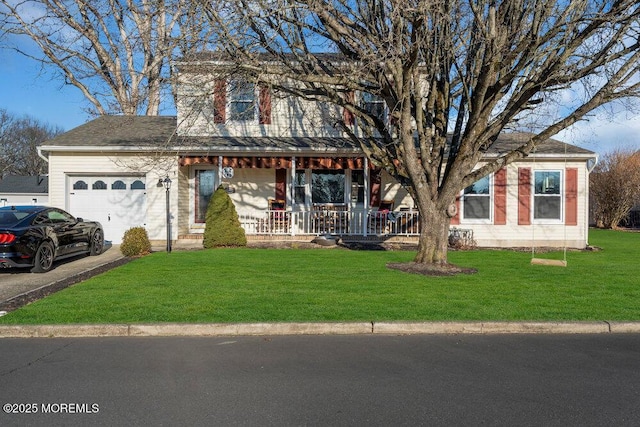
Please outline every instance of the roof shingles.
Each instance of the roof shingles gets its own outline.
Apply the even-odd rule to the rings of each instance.
[[[104,147],[112,149],[125,148],[157,149],[163,147],[179,148],[195,152],[227,151],[234,152],[250,151],[273,152],[299,151],[328,152],[340,151],[357,153],[361,150],[350,138],[326,138],[298,137],[283,138],[273,137],[224,137],[220,136],[204,137],[177,136],[177,118],[172,116],[102,116],[94,120],[60,135],[44,143],[42,149],[46,151],[54,151],[62,147],[83,149]],[[487,151],[488,155],[502,154],[522,145],[533,134],[513,132],[500,135],[497,142]],[[589,156],[595,154],[591,151],[555,140],[550,139],[536,148],[536,153],[564,155],[565,154]]]

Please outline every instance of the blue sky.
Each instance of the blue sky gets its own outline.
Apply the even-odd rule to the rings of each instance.
[[[70,86],[64,86],[60,81],[52,80],[51,74],[42,74],[39,65],[34,61],[12,51],[0,48],[0,107],[17,116],[28,115],[48,124],[69,130],[86,122],[90,118],[83,108],[87,106],[79,90]]]
[[[50,73],[42,74],[38,63],[9,50],[0,49],[0,107],[17,116],[29,115],[43,122],[69,130],[91,120],[85,109],[88,105],[78,89],[69,85],[65,85],[59,80],[54,80]],[[602,154],[614,148],[627,148],[640,149],[640,113],[634,113],[621,106],[614,106],[575,125],[571,128],[560,133],[556,138],[565,142],[571,143]]]

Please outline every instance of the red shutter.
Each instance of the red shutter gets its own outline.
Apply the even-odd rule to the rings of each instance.
[[[494,225],[506,225],[507,207],[507,176],[506,169],[502,168],[494,174]]]
[[[343,119],[345,123],[345,124],[349,126],[354,125],[355,121],[355,117],[353,113],[347,109],[343,107]],[[348,93],[347,92],[346,99],[348,102],[353,104],[355,101],[355,93],[352,91]]]
[[[220,79],[215,81],[214,90],[214,123],[225,123],[226,119],[226,80]]]
[[[459,225],[460,223],[460,196],[459,194],[456,198],[455,202],[456,210],[456,214],[452,217],[450,221],[450,225]]]
[[[530,206],[531,204],[531,168],[518,168],[518,225],[531,225],[531,220]]]
[[[370,207],[376,207],[380,205],[381,197],[381,169],[376,169],[371,171],[370,180]]]
[[[264,85],[260,85],[259,92],[259,124],[271,124],[271,93],[270,88]]]
[[[574,168],[566,169],[565,190],[565,224],[571,226],[576,226],[578,221],[577,220],[578,215],[577,196],[578,192],[577,188],[578,174],[578,170]]]
[[[286,193],[287,169],[276,169],[276,180],[275,199],[280,200],[287,200]]]

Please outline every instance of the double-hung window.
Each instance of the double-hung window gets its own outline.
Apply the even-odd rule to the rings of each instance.
[[[465,220],[476,221],[487,221],[491,219],[491,196],[490,185],[491,181],[490,176],[485,176],[470,186],[464,189],[462,208],[462,216]]]
[[[299,205],[304,206],[306,201],[306,174],[305,170],[296,170],[294,181],[294,198],[295,204]]]
[[[229,84],[228,99],[228,108],[229,114],[228,119],[234,121],[253,121],[257,119],[256,112],[256,85],[243,80],[231,80]]]
[[[385,104],[383,98],[377,95],[365,92],[361,93],[361,104],[364,110],[365,110],[370,114],[377,117],[381,120],[385,121]]]
[[[562,221],[562,206],[561,171],[535,171],[534,178],[534,220],[553,221]]]
[[[364,197],[365,181],[364,170],[351,170],[351,202],[354,203],[360,204],[364,203]]]

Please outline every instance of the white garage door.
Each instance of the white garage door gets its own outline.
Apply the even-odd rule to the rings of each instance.
[[[69,197],[69,211],[72,215],[88,220],[100,221],[104,229],[105,240],[120,244],[125,231],[131,227],[140,226],[146,226],[146,187],[145,178],[137,177],[113,176],[71,176],[69,186],[70,190]]]

